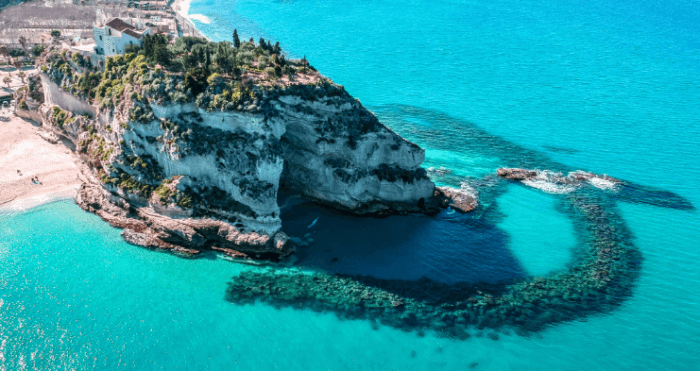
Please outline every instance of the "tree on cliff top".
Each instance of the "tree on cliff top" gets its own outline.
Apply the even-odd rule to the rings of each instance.
[[[148,35],[144,36],[143,43],[142,52],[147,61],[152,64],[155,63],[165,66],[169,66],[171,57],[171,53],[168,49],[169,41],[167,37],[160,34]]]
[[[43,45],[37,44],[32,49],[32,54],[37,57],[41,55],[41,54],[45,49]]]
[[[52,30],[50,34],[51,34],[52,38],[52,42],[55,44],[58,44],[58,40],[61,34],[59,30]]]
[[[233,36],[233,42],[234,48],[239,48],[241,44],[237,31],[237,29],[234,29]]]
[[[209,49],[207,48],[205,51],[205,56],[204,67],[206,72],[208,73],[210,72],[211,62],[211,58]]]
[[[231,44],[227,42],[222,42],[217,45],[217,48],[214,56],[216,64],[219,66],[224,73],[231,73],[233,68],[235,67],[236,59],[236,54],[235,50],[231,48]]]
[[[24,36],[20,36],[18,40],[22,47],[22,48],[25,52],[25,53],[29,52],[27,50],[27,40]]]
[[[207,85],[207,75],[203,68],[197,67],[190,71],[185,74],[185,89],[189,90],[193,97],[195,97],[201,93],[206,89]]]
[[[174,44],[172,47],[172,52],[177,55],[185,53],[192,51],[194,46],[200,44],[207,44],[207,41],[208,40],[196,37],[187,36],[185,37],[181,37],[176,39]]]
[[[9,60],[9,50],[7,46],[5,45],[0,45],[0,55],[1,55],[5,58],[6,62]]]
[[[277,41],[272,49],[272,53],[275,54],[280,54],[281,52],[281,47],[279,41],[278,42]]]

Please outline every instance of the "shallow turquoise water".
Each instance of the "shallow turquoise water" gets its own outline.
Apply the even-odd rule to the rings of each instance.
[[[228,40],[234,27],[245,37],[277,39],[292,56],[306,56],[317,69],[344,86],[396,131],[426,148],[426,166],[451,168],[454,177],[435,179],[451,184],[467,176],[481,177],[504,165],[556,166],[600,172],[640,184],[674,192],[700,206],[700,104],[700,3],[693,1],[609,1],[539,2],[498,0],[486,3],[469,1],[242,1],[196,0],[189,11],[211,17],[212,24],[196,24],[215,40]],[[0,216],[0,370],[31,369],[253,369],[414,370],[425,369],[543,370],[698,369],[700,329],[700,218],[698,211],[656,207],[636,202],[617,203],[645,260],[632,297],[611,313],[559,325],[529,337],[501,333],[498,341],[478,334],[465,341],[406,333],[381,325],[377,331],[365,321],[340,321],[335,315],[257,305],[235,306],[223,300],[227,281],[243,269],[258,269],[217,259],[188,260],[127,245],[113,229],[66,201],[12,216]],[[319,215],[312,233],[316,242],[300,252],[299,267],[389,277],[416,278],[425,275],[440,281],[505,279],[562,270],[569,264],[578,245],[574,224],[559,210],[557,197],[513,184],[480,219],[454,217],[357,220],[301,203],[289,207],[284,227],[298,235]],[[475,140],[468,133],[479,127],[497,139]]]

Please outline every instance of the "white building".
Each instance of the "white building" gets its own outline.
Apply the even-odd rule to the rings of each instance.
[[[94,27],[93,31],[96,44],[95,49],[95,54],[103,57],[124,54],[125,48],[130,45],[136,45],[141,46],[144,35],[150,34],[150,28],[135,27],[119,18],[115,18],[101,27]]]

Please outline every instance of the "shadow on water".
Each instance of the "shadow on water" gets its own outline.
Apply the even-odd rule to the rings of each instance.
[[[293,202],[283,200],[280,204],[293,205],[282,209],[283,230],[288,234],[302,241],[297,250],[298,260],[295,265],[312,270],[319,270],[332,273],[369,275],[377,278],[414,280],[425,277],[446,283],[463,281],[492,283],[526,277],[526,273],[508,247],[509,239],[506,233],[486,218],[476,219],[447,210],[435,217],[416,215],[381,218],[360,218],[342,213],[308,201]]]
[[[544,145],[546,146],[541,146],[546,150],[554,153],[571,154],[575,154],[580,152],[581,151],[575,149],[563,147]]]
[[[438,181],[456,186],[465,182],[477,190],[482,204],[477,214],[458,217],[442,213],[437,217],[394,217],[386,219],[354,218],[326,210],[313,228],[307,228],[322,211],[319,207],[303,203],[290,206],[288,210],[296,210],[296,220],[285,221],[285,228],[302,231],[316,228],[314,249],[326,249],[318,255],[303,252],[299,265],[307,269],[273,269],[243,272],[230,283],[226,298],[235,303],[265,302],[278,307],[286,306],[333,312],[342,318],[365,319],[409,331],[424,332],[428,330],[459,339],[468,338],[473,328],[512,329],[525,335],[559,323],[611,311],[632,295],[641,268],[642,256],[633,243],[633,236],[617,211],[616,202],[623,201],[684,210],[695,209],[689,201],[674,193],[624,182],[621,190],[602,190],[586,184],[569,193],[556,195],[561,202],[562,214],[571,219],[581,242],[573,262],[567,269],[544,277],[526,277],[520,263],[508,252],[508,236],[495,226],[499,216],[497,200],[509,183],[491,175],[482,179],[458,174],[452,174]],[[409,106],[384,106],[375,111],[382,121],[401,135],[426,148],[450,151],[460,155],[487,158],[491,173],[499,167],[516,167],[564,172],[579,170],[551,160],[544,154],[524,148],[487,133],[475,126],[440,113]],[[435,267],[420,266],[421,255],[426,252],[424,244],[441,246],[432,252],[448,256]],[[470,251],[476,261],[460,260],[454,251]],[[451,280],[442,274],[452,271],[473,270]],[[427,277],[419,278],[409,271],[417,267]],[[479,256],[479,248],[490,250],[489,254]],[[485,273],[492,269],[500,273],[493,275]]]

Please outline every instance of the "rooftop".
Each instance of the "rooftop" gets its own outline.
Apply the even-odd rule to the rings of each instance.
[[[131,29],[127,29],[123,31],[123,33],[133,37],[139,39],[143,36],[143,34],[138,32]]]
[[[119,18],[115,18],[106,24],[106,26],[123,33],[133,37],[139,40],[143,35],[143,30],[139,30],[135,27],[123,20]]]
[[[122,32],[126,30],[133,30],[136,28],[119,18],[115,18],[105,25],[120,32]]]

